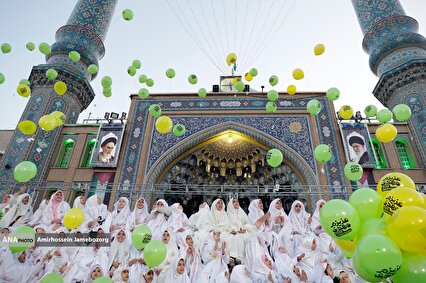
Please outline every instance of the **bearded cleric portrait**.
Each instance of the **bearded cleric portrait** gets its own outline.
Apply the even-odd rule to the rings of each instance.
[[[98,154],[98,162],[103,163],[110,163],[114,161],[114,157],[113,152],[117,143],[118,138],[112,133],[110,133],[103,137],[103,141],[101,142],[100,151]]]
[[[367,152],[364,138],[360,135],[358,133],[354,132],[353,134],[348,136],[348,140],[349,146],[351,146],[353,150],[353,154],[351,156],[351,161],[359,163],[360,165],[365,164],[369,162],[369,157],[368,152]]]
[[[121,141],[123,131],[123,127],[121,125],[107,124],[109,125],[104,125],[100,128],[97,140],[97,149],[93,152],[94,167],[116,167],[118,162],[118,156],[120,151]]]

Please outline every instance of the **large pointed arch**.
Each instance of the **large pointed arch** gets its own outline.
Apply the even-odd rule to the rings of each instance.
[[[145,184],[156,184],[160,175],[164,172],[166,168],[180,160],[182,156],[190,154],[197,145],[225,131],[229,131],[230,130],[238,132],[252,139],[265,146],[265,148],[277,148],[281,150],[283,154],[285,163],[292,167],[299,176],[302,182],[305,187],[309,185],[319,185],[319,180],[308,164],[301,156],[288,146],[281,141],[263,132],[249,126],[230,121],[209,127],[186,138],[168,150],[156,161],[147,174],[145,180]]]

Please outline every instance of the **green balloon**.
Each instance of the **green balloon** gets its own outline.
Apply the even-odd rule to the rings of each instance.
[[[152,104],[149,108],[149,112],[152,116],[157,117],[161,116],[162,110],[161,111],[161,106],[158,104]]]
[[[110,87],[112,84],[112,78],[109,76],[104,76],[101,80],[101,85],[105,88]]]
[[[39,50],[42,54],[47,55],[49,55],[51,52],[51,48],[49,44],[44,42],[39,44]]]
[[[12,49],[12,46],[8,43],[3,43],[1,46],[1,51],[5,54],[10,53]]]
[[[80,52],[75,51],[71,51],[68,56],[73,62],[77,62],[79,61],[81,57],[79,53]]]
[[[405,104],[399,104],[395,106],[392,111],[394,115],[396,120],[402,122],[406,122],[411,116],[411,110],[409,106]]]
[[[106,97],[111,97],[112,95],[112,91],[111,87],[106,87],[108,88],[104,88],[103,91],[103,95]]]
[[[269,101],[277,101],[279,97],[279,96],[278,92],[274,90],[270,90],[269,92],[268,90],[267,96]]]
[[[375,117],[377,115],[377,111],[378,111],[377,107],[373,105],[368,105],[364,110],[364,112],[367,118]]]
[[[35,44],[32,42],[28,42],[26,45],[27,50],[32,51],[36,50],[35,49]]]
[[[95,279],[92,283],[113,283],[113,280],[110,278],[106,276],[101,276],[103,277],[99,277]]]
[[[144,250],[144,259],[149,268],[152,268],[157,266],[161,264],[164,260],[166,256],[167,252],[167,248],[165,244],[162,241],[158,240],[151,240],[146,246]]]
[[[29,161],[23,161],[16,165],[16,166],[14,170],[14,177],[15,179],[18,183],[23,182],[27,182],[29,181],[36,176],[37,172],[37,168],[35,164],[33,162]]]
[[[135,227],[136,228],[132,231],[131,238],[132,242],[135,248],[139,250],[143,249],[150,242],[152,237],[152,233],[149,227],[145,225],[139,225]]]
[[[58,72],[54,69],[48,69],[46,72],[46,76],[49,80],[53,80],[57,78],[58,74]]]
[[[128,21],[132,20],[134,15],[133,14],[132,10],[128,9],[124,9],[122,12],[122,16],[124,20]]]
[[[364,268],[361,267],[359,261],[355,255],[355,253],[353,253],[353,255],[352,260],[354,269],[357,275],[361,278],[368,282],[382,282],[382,279],[375,278],[374,275],[371,275],[367,273]]]
[[[30,81],[26,79],[23,79],[19,81],[19,84],[24,84],[30,86]]]
[[[266,111],[269,113],[275,113],[277,109],[277,104],[275,102],[269,101],[268,101],[266,105]]]
[[[186,131],[185,126],[182,124],[176,124],[173,128],[173,135],[177,137],[180,137],[184,135]]]
[[[171,68],[170,68],[166,70],[166,74],[167,78],[174,78],[175,76],[175,70]]]
[[[255,68],[253,68],[250,70],[250,74],[254,77],[257,76],[258,72],[259,71]]]
[[[279,81],[277,76],[276,75],[272,75],[269,79],[269,82],[271,86],[273,86],[277,85],[278,81]]]
[[[321,105],[320,101],[319,101],[315,99],[311,99],[307,104],[307,110],[310,114],[314,116],[318,114],[321,110],[322,109],[322,105]]]
[[[352,181],[357,181],[362,177],[363,173],[363,169],[361,165],[360,165],[356,162],[350,162],[346,164],[344,168],[344,173],[347,178]]]
[[[136,69],[140,69],[141,67],[141,61],[137,59],[134,59],[132,62],[132,66],[136,68]]]
[[[138,92],[138,94],[139,98],[143,99],[147,99],[149,97],[149,93],[148,89],[144,88],[141,88]]]
[[[283,160],[283,156],[282,152],[278,149],[273,148],[267,152],[266,157],[267,162],[270,166],[274,168],[280,166]]]
[[[392,239],[384,235],[372,234],[359,239],[355,249],[355,256],[360,267],[368,274],[378,279],[385,279],[394,275],[400,269],[402,262],[402,255],[399,248],[392,240]]]
[[[130,76],[134,76],[136,74],[137,70],[134,66],[129,66],[127,70],[127,72]]]
[[[393,283],[417,282],[426,282],[426,255],[422,254],[405,253],[403,256],[401,268],[392,278]]]
[[[62,276],[54,272],[52,272],[50,273],[45,275],[41,278],[40,283],[62,283],[64,282]],[[95,282],[94,280],[93,282]]]
[[[361,222],[367,221],[367,220],[381,217],[382,211],[382,205],[383,207],[382,199],[378,193],[374,190],[369,188],[361,188],[352,193],[349,199],[349,203],[357,210]]]
[[[317,146],[314,151],[314,155],[316,160],[321,163],[325,163],[329,161],[331,159],[332,155],[331,150],[329,146],[325,144],[321,144]]]
[[[334,101],[338,99],[340,95],[340,93],[339,89],[338,89],[334,87],[330,88],[329,88],[326,93],[327,98],[331,101]]]
[[[245,87],[245,84],[241,81],[237,81],[235,85],[236,90],[240,92],[244,91]]]
[[[0,84],[3,84],[5,80],[5,78],[4,74],[0,72]]]
[[[197,76],[193,74],[192,74],[188,76],[188,82],[191,84],[196,84],[198,80]]]
[[[377,116],[376,116],[378,121],[382,123],[386,123],[390,121],[392,119],[393,115],[392,111],[388,110],[390,109],[385,108],[377,112]]]
[[[382,218],[373,218],[368,220],[367,220],[361,224],[361,225],[358,232],[358,239],[360,239],[368,235],[370,235],[375,234],[388,236],[386,229],[387,229],[387,221]]]
[[[147,78],[146,80],[146,84],[148,87],[152,87],[154,84],[154,80],[150,78]]]
[[[19,253],[25,251],[35,244],[35,232],[33,228],[26,226],[21,226],[14,230],[11,235],[12,237],[17,239],[16,243],[15,241],[13,241],[8,243],[10,251],[13,253]]]
[[[357,235],[360,224],[359,216],[356,210],[347,202],[343,200],[339,199],[332,199],[334,200],[327,201],[321,209],[320,212],[320,221],[321,225],[328,234],[334,238],[344,240],[351,240]]]
[[[207,94],[207,92],[205,88],[200,88],[198,91],[198,96],[201,98],[205,98]]]
[[[147,79],[148,79],[146,75],[143,74],[139,76],[139,82],[142,83],[146,83]]]
[[[92,64],[88,66],[88,73],[92,75],[96,74],[98,71],[98,66],[94,64]]]

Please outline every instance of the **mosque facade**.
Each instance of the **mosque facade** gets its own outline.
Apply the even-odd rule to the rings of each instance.
[[[51,53],[46,59],[46,64],[34,66],[30,75],[32,94],[20,120],[38,121],[41,116],[57,110],[66,114],[66,125],[49,132],[38,129],[32,142],[26,142],[27,137],[16,129],[6,150],[0,165],[2,190],[11,191],[24,186],[37,193],[37,203],[57,189],[62,189],[70,202],[78,194],[96,194],[104,196],[104,203],[111,205],[122,195],[134,200],[141,196],[173,198],[195,208],[203,200],[236,195],[242,199],[281,197],[287,210],[294,199],[301,199],[310,206],[320,198],[347,198],[353,190],[365,186],[374,188],[381,177],[390,172],[402,172],[412,178],[421,191],[426,185],[426,116],[425,106],[426,84],[426,40],[417,33],[417,21],[405,15],[399,1],[374,1],[352,0],[364,36],[363,47],[370,55],[370,68],[380,78],[373,94],[389,109],[400,103],[410,105],[413,117],[406,123],[394,123],[398,130],[398,137],[390,143],[380,143],[374,135],[379,124],[359,116],[348,120],[339,119],[333,104],[323,92],[298,93],[292,96],[282,92],[277,103],[278,110],[272,114],[264,111],[268,100],[264,92],[224,92],[216,87],[202,99],[195,93],[183,93],[151,94],[147,100],[131,94],[131,103],[127,115],[76,124],[78,116],[91,102],[95,95],[90,85],[93,76],[88,74],[87,67],[91,64],[97,64],[105,52],[103,44],[117,0],[90,1],[79,0],[66,25],[58,29]],[[370,163],[363,165],[364,173],[362,179],[356,183],[345,178],[343,167],[351,158],[348,131],[363,136]],[[160,103],[163,115],[169,116],[175,124],[183,124],[187,130],[183,136],[177,137],[172,134],[160,134],[155,129],[155,117],[149,114],[149,106]],[[18,184],[13,181],[13,168],[22,160],[34,161],[38,169],[37,175],[31,182]],[[62,96],[55,95],[52,82],[44,75],[48,68],[55,68],[59,74],[58,78],[67,84],[67,94]],[[328,145],[334,155],[325,165],[315,160],[314,149],[320,144]],[[275,168],[268,166],[265,159],[266,152],[272,148],[280,149],[284,157],[282,164]],[[305,108],[310,99],[317,99],[322,105],[320,112],[313,117]],[[113,141],[113,152],[106,158],[99,160],[99,154],[104,151],[104,141]],[[72,62],[67,56],[72,49],[82,54],[80,62]]]

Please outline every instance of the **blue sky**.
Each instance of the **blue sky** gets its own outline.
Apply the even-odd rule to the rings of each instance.
[[[250,83],[252,88],[259,89],[263,84],[266,91],[272,88],[267,81],[271,75],[277,75],[281,81],[273,89],[284,92],[288,84],[296,84],[298,91],[325,91],[332,86],[341,90],[341,98],[334,103],[336,109],[345,104],[353,106],[355,110],[363,110],[366,105],[373,104],[383,108],[371,93],[378,79],[369,71],[368,56],[361,48],[362,34],[350,0],[289,0],[284,17],[268,11],[272,0],[264,1],[258,6],[259,0],[248,0],[249,5],[246,13],[241,0],[226,0],[227,12],[215,11],[219,29],[214,28],[211,11],[205,18],[195,7],[204,0],[189,1],[199,17],[191,17],[191,11],[185,0],[179,0],[180,7],[187,17],[181,23],[173,12],[173,8],[180,15],[176,0],[120,0],[105,41],[106,53],[100,64],[99,74],[92,84],[96,97],[88,109],[81,114],[79,121],[89,115],[102,117],[105,111],[127,112],[130,104],[129,94],[136,93],[142,87],[137,78],[139,74],[146,74],[155,80],[155,86],[149,89],[151,93],[178,92],[196,92],[201,86],[210,91],[213,84],[218,84],[221,73],[208,57],[217,54],[216,61],[221,59],[221,53],[235,51],[239,56],[252,53],[256,60],[244,70],[237,69],[237,75],[255,66],[260,74]],[[25,45],[29,40],[37,44],[44,42],[53,43],[56,30],[66,22],[77,0],[56,1],[50,0],[16,0],[12,1],[0,1],[0,44],[8,41],[12,46],[12,53],[0,55],[0,70],[6,77],[6,82],[0,85],[1,109],[0,129],[14,129],[28,100],[16,94],[16,87],[20,79],[28,78],[32,66],[44,63],[44,56],[38,51],[30,52],[25,49]],[[426,36],[426,0],[400,0],[407,14],[419,22],[419,32]],[[206,55],[188,33],[188,27],[197,28],[197,22],[206,19],[212,26],[211,30],[195,30],[204,50],[214,50]],[[100,80],[106,74],[113,78],[113,95],[109,98],[103,97]],[[142,67],[135,77],[129,77],[126,70],[134,58],[142,61]],[[290,76],[293,68],[303,68],[306,78],[297,82]],[[321,56],[313,56],[313,47],[320,42],[326,44],[326,52]],[[134,13],[134,20],[127,22],[122,19],[121,11],[129,7]],[[197,85],[191,85],[186,81],[189,74],[196,74],[199,79]],[[166,68],[174,68],[177,76],[171,80],[165,77]],[[221,38],[222,49],[219,44],[211,49],[207,42],[214,38]],[[283,22],[279,29],[271,28],[275,18]],[[222,27],[225,18],[229,27],[225,34]],[[262,24],[267,18],[271,20],[262,30]],[[247,35],[254,30],[251,42]],[[281,0],[274,0],[278,8]],[[240,61],[251,61],[240,57]],[[216,37],[218,29],[221,35]],[[261,45],[262,40],[268,44]],[[235,7],[232,3],[240,5]]]

